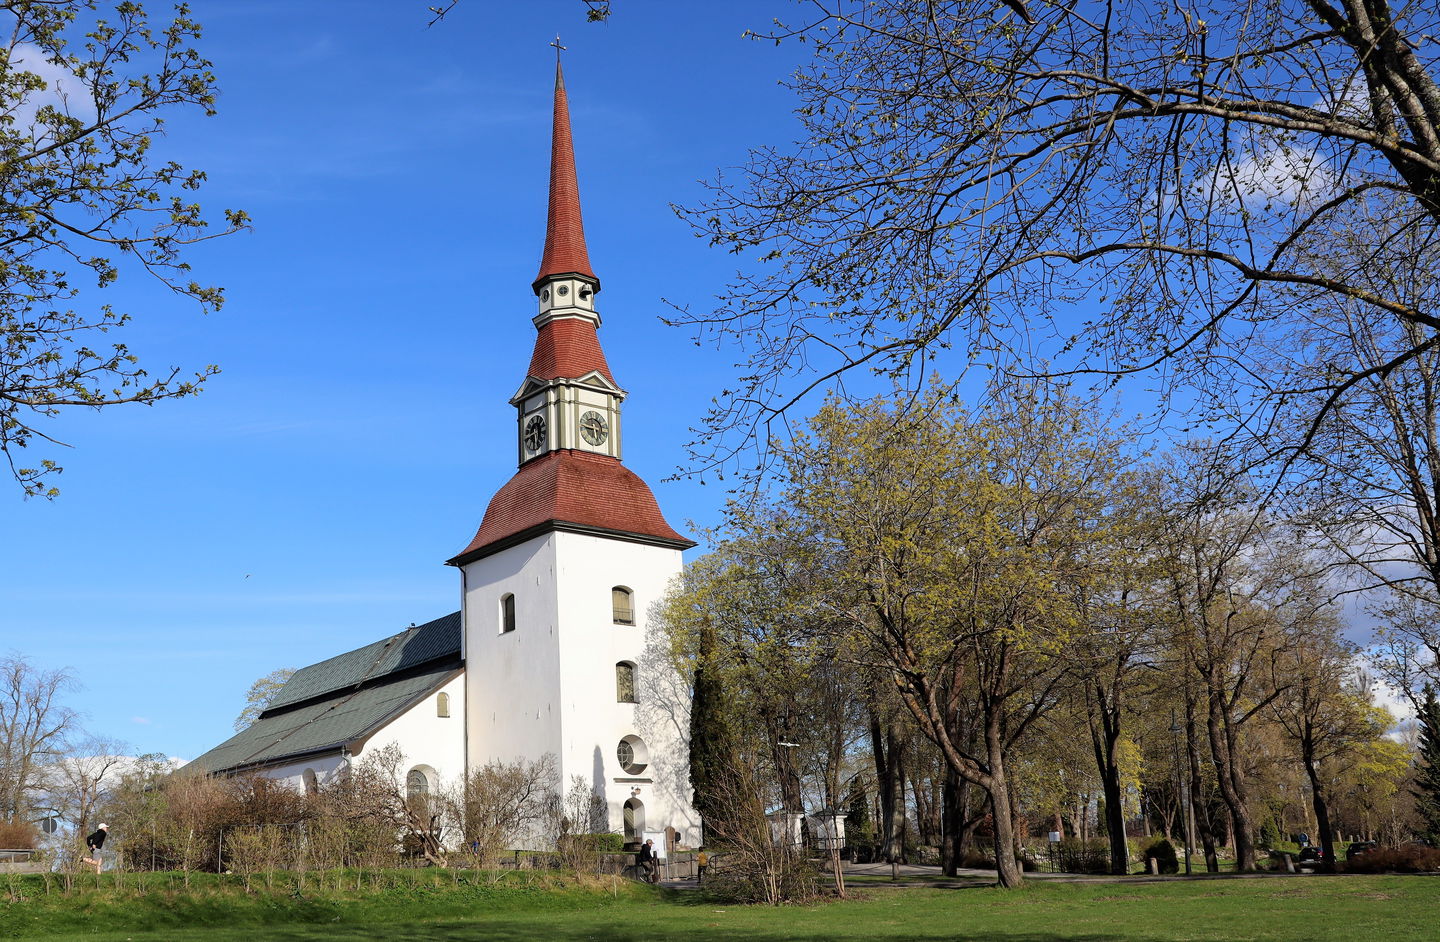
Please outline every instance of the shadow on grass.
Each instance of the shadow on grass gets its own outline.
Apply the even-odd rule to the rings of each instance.
[[[837,937],[833,929],[806,930],[801,924],[769,929],[727,924],[724,912],[718,912],[713,924],[697,925],[691,920],[670,930],[657,928],[652,924],[630,928],[620,925],[538,923],[532,919],[500,918],[401,925],[354,926],[336,925],[267,927],[260,938],[267,942],[471,942],[480,939],[502,939],[520,942],[580,942],[659,942],[673,939],[688,942],[732,942],[738,937],[752,942],[830,942]],[[982,930],[970,935],[958,928],[933,932],[892,934],[881,931],[867,932],[864,937],[873,939],[902,938],[912,942],[959,942],[987,940],[994,942],[1133,942],[1134,936],[1103,934],[1082,935],[1029,931],[1017,934]],[[165,936],[166,942],[206,942],[213,939],[230,939],[228,933],[187,930]],[[92,942],[118,942],[122,939],[157,940],[162,937],[129,934],[72,936]]]

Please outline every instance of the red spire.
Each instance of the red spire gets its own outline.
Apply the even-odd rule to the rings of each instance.
[[[551,275],[576,274],[598,281],[591,269],[585,242],[568,109],[568,103],[560,63],[557,56],[553,120],[550,186],[546,240],[539,272],[535,284]]]

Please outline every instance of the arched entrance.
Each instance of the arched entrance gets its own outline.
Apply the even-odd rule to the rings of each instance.
[[[632,797],[625,802],[623,808],[624,839],[626,843],[640,843],[643,839],[645,824],[644,804],[638,799]]]

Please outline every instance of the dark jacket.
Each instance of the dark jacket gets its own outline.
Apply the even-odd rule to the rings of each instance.
[[[639,850],[636,856],[636,863],[640,865],[645,865],[654,860],[653,851],[650,845],[642,845]]]
[[[102,848],[107,836],[107,832],[103,829],[98,829],[87,837],[87,845],[97,850]]]

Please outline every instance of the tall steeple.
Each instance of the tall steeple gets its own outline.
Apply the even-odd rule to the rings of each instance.
[[[551,530],[573,530],[674,548],[694,545],[667,525],[647,484],[621,463],[621,404],[627,395],[613,378],[597,335],[601,320],[594,301],[601,285],[590,264],[583,229],[568,102],[557,50],[547,228],[539,273],[532,284],[538,303],[536,340],[524,382],[510,401],[517,408],[516,445],[519,470],[492,500],[472,543],[451,563],[461,565]]]
[[[548,214],[546,236],[539,272],[534,283],[537,295],[544,281],[549,277],[569,274],[583,276],[593,283],[595,292],[599,290],[599,282],[591,269],[585,241],[569,116],[568,104],[557,38],[557,52],[554,97]]]

